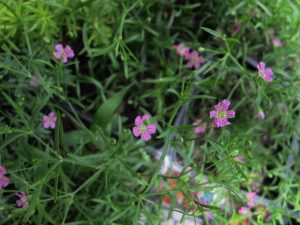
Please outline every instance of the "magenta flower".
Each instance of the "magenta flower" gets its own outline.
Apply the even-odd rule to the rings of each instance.
[[[50,129],[54,129],[56,125],[57,118],[54,112],[50,112],[47,117],[47,115],[44,115],[43,118],[43,127],[47,129],[50,128]]]
[[[19,197],[19,200],[16,201],[16,205],[19,207],[27,208],[29,206],[29,202],[27,201],[27,197],[25,192],[22,192],[16,195]]]
[[[247,205],[250,207],[254,207],[258,198],[257,193],[255,192],[249,192],[251,193],[247,193],[246,196],[248,200]]]
[[[282,41],[278,38],[277,37],[273,37],[272,39],[272,43],[274,47],[282,47],[283,45]]]
[[[242,156],[236,156],[234,159],[236,162],[241,163],[241,164],[245,162],[244,159],[244,157]]]
[[[179,54],[181,56],[185,57],[189,55],[189,53],[190,49],[183,44],[181,43],[173,46],[175,49],[178,55]]]
[[[221,127],[225,126],[230,125],[230,122],[227,120],[230,118],[234,118],[235,116],[235,111],[233,110],[228,110],[229,106],[231,103],[230,101],[226,99],[214,106],[214,110],[212,111],[210,111],[210,118],[213,118],[213,127]]]
[[[259,120],[264,120],[265,118],[265,113],[263,111],[259,111],[257,114],[258,121]]]
[[[241,207],[238,212],[240,214],[251,214],[251,212],[249,208],[245,207]]]
[[[205,60],[204,61],[204,57],[203,57],[196,51],[194,51],[192,52],[185,57],[188,61],[187,66],[189,68],[195,67],[196,69],[200,68],[201,64],[203,64]]]
[[[8,177],[6,176],[4,176],[7,172],[5,167],[1,166],[0,167],[0,189],[3,187],[7,187],[10,181]]]
[[[257,66],[258,71],[258,75],[264,80],[267,82],[272,82],[273,78],[274,80],[273,73],[273,72],[271,68],[267,68],[264,66],[266,66],[264,62],[259,62],[259,64]]]
[[[35,76],[31,76],[30,81],[30,85],[33,87],[38,87],[39,86],[38,82],[38,78]]]
[[[194,128],[194,130],[195,134],[201,134],[205,132],[207,125],[204,121],[202,124],[202,119],[196,119],[198,120],[194,121],[192,125],[196,126],[198,127]]]
[[[62,44],[57,44],[55,47],[55,52],[53,53],[55,57],[56,58],[62,60],[63,63],[66,63],[68,60],[69,59],[74,57],[74,52],[70,46],[68,45],[67,44],[64,48]]]
[[[150,116],[148,115],[144,115],[141,117],[142,116],[137,116],[135,119],[135,127],[133,127],[133,133],[135,137],[137,137],[141,136],[141,137],[144,141],[148,141],[151,140],[151,135],[156,133],[156,124],[152,123],[153,124],[148,124],[147,122],[150,118]]]

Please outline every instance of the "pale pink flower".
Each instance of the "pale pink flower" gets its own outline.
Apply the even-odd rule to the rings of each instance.
[[[0,189],[4,187],[7,187],[10,182],[9,178],[6,176],[4,176],[7,172],[5,167],[1,166],[0,167]]]
[[[202,122],[202,119],[196,119],[198,120],[194,121],[192,125],[193,125],[198,127],[194,128],[195,135],[196,134],[201,134],[205,132],[207,125],[205,122]]]
[[[237,156],[233,159],[237,162],[240,163],[244,163],[245,161],[243,156]]]
[[[249,192],[251,193],[247,193],[246,196],[248,200],[247,205],[250,207],[254,207],[258,198],[257,193],[255,192]]]
[[[29,205],[29,201],[28,203],[27,197],[25,192],[22,192],[16,195],[19,197],[19,200],[16,201],[17,206],[20,207],[27,208]]]
[[[226,99],[214,106],[214,110],[212,111],[210,111],[210,118],[213,118],[213,127],[221,127],[225,126],[230,125],[230,121],[229,123],[228,119],[236,117],[235,116],[235,111],[233,110],[228,110],[229,106],[232,103],[228,100]]]
[[[156,124],[152,123],[153,124],[148,124],[147,122],[150,118],[150,116],[148,115],[144,115],[141,117],[142,116],[137,116],[135,119],[135,127],[133,127],[133,133],[135,137],[137,137],[141,136],[141,137],[144,141],[148,141],[151,140],[151,135],[156,133]]]
[[[173,49],[174,47],[178,55],[179,54],[181,56],[185,57],[189,54],[190,48],[186,47],[184,44],[180,43],[180,44],[175,45],[174,44]]]
[[[57,118],[54,112],[50,112],[47,117],[47,115],[44,115],[43,118],[43,127],[47,129],[50,128],[50,129],[54,129],[56,125]]]
[[[257,118],[260,120],[264,120],[265,118],[265,113],[263,111],[259,111],[257,114]]]
[[[39,86],[38,82],[38,78],[35,76],[31,76],[30,81],[30,85],[33,87],[38,87]]]
[[[257,66],[258,72],[258,74],[261,78],[267,82],[272,82],[273,78],[274,80],[273,73],[273,72],[271,68],[266,68],[266,64],[265,63],[261,61]]]
[[[205,60],[203,56],[199,55],[198,51],[194,51],[192,52],[185,57],[188,61],[187,66],[188,68],[192,68],[193,67],[197,69],[200,68],[201,64],[203,64]]]
[[[55,52],[53,53],[56,58],[62,60],[63,63],[66,63],[68,60],[69,59],[74,57],[74,52],[70,46],[68,45],[67,44],[64,48],[62,44],[57,44],[55,47]]]
[[[245,207],[241,207],[238,212],[240,214],[251,214],[251,212],[249,208]]]
[[[272,43],[274,47],[282,47],[283,45],[282,41],[278,38],[277,37],[273,37],[272,39]]]

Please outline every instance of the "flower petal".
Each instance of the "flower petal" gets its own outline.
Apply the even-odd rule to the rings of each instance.
[[[143,121],[141,117],[139,116],[138,115],[135,119],[135,126],[140,127],[143,123]]]
[[[7,173],[6,168],[2,166],[0,166],[0,175],[3,175]]]
[[[64,52],[65,52],[67,57],[69,58],[73,58],[74,56],[74,52],[70,46],[68,45],[66,45],[65,49],[64,47]]]
[[[225,111],[228,110],[229,106],[231,103],[229,100],[225,99],[220,103],[220,105],[221,109]]]
[[[156,132],[156,124],[150,124],[148,125],[147,126],[147,131],[151,134],[157,133]]]
[[[133,127],[132,131],[133,131],[134,136],[136,137],[140,136],[141,132],[140,134],[139,127]]]
[[[63,45],[62,44],[58,44],[55,46],[55,50],[59,52],[62,52],[63,50]]]
[[[141,136],[144,141],[148,141],[152,138],[151,137],[150,133],[146,132],[142,132],[144,133],[141,133]]]
[[[265,63],[261,61],[260,63],[259,61],[259,65],[258,63],[257,68],[259,72],[263,72],[265,69]]]
[[[262,79],[267,82],[272,82],[273,81],[273,77],[269,76],[263,76]]]
[[[265,75],[268,76],[273,76],[273,72],[271,68],[267,68],[265,71]]]
[[[150,117],[151,116],[146,114],[142,116],[142,120],[144,123],[144,121],[149,119]]]
[[[226,112],[227,118],[234,118],[235,116],[235,111],[233,110],[229,110]]]
[[[9,186],[8,185],[10,181],[8,177],[4,176],[0,179],[0,188],[3,187]]]
[[[44,121],[43,126],[44,128],[48,129],[50,126],[50,122],[47,120],[48,121]]]
[[[53,129],[55,128],[56,123],[52,121],[51,123],[50,121],[50,128]]]
[[[62,53],[63,52],[56,51],[52,54],[56,57],[54,58],[61,59]]]
[[[210,118],[215,118],[217,116],[217,112],[215,111],[210,111]]]

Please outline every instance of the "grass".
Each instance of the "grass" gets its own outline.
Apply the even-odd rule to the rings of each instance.
[[[176,193],[181,192],[193,203],[192,192],[206,189],[214,193],[215,198],[210,208],[217,217],[209,223],[216,224],[229,224],[244,218],[236,212],[246,200],[244,192],[257,191],[260,195],[274,202],[265,206],[272,214],[268,222],[262,220],[262,214],[257,212],[250,219],[251,224],[296,224],[300,208],[299,171],[299,104],[300,2],[296,0],[199,1],[113,0],[48,0],[34,0],[28,1],[0,0],[0,79],[0,164],[6,168],[11,182],[9,186],[0,190],[0,224],[139,224],[143,216],[148,224],[160,224],[163,219],[161,197],[170,196],[172,209],[176,207]],[[160,174],[163,160],[177,150],[177,159],[183,168],[191,167],[198,180],[194,186],[184,172],[178,177],[173,177],[177,182],[176,188],[168,187],[168,177]],[[237,114],[229,126],[213,130],[209,113],[217,102],[228,98]],[[157,125],[158,132],[149,143],[133,137],[132,130],[135,116],[149,113]],[[202,54],[207,62],[197,70],[186,69],[186,61],[176,54],[172,46],[181,42]],[[53,54],[56,43],[68,44],[73,48],[76,56],[65,64],[54,58]],[[264,61],[272,68],[276,78],[272,83],[267,83],[258,77],[256,66],[259,61]],[[58,118],[55,130],[43,129],[42,117],[53,110]],[[206,133],[196,138],[191,123],[200,117],[209,124]],[[26,208],[19,208],[15,206],[16,194],[21,191],[26,192],[30,206]],[[194,211],[185,211],[184,215],[202,216],[207,207],[199,205]],[[273,36],[280,38],[284,46],[276,48],[272,44]],[[28,82],[33,75],[37,77],[40,86],[33,88]],[[185,107],[185,123],[176,124],[180,114]],[[232,159],[237,155],[243,155],[246,163],[240,164]],[[257,113],[263,109],[267,117],[261,121],[257,119]],[[227,199],[229,209],[224,211],[220,205],[223,199]],[[232,28],[235,23],[241,23],[241,30],[233,33]],[[156,161],[153,156],[158,149],[162,149],[162,156]],[[162,181],[166,186],[166,190],[154,192]],[[206,186],[201,181],[203,175],[208,177]]]

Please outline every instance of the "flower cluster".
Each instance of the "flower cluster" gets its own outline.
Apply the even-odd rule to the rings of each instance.
[[[0,166],[0,189],[4,188],[8,186],[10,182],[10,179],[6,176],[7,172],[6,168],[2,166]],[[21,192],[20,194],[17,194],[18,198],[19,196],[19,200],[16,201],[16,205],[19,207],[27,208],[29,205],[29,201],[28,203],[27,197],[25,192]]]
[[[255,192],[250,192],[246,194],[246,197],[248,201],[247,200],[247,205],[248,207],[243,206],[243,207],[240,208],[238,212],[240,213],[238,214],[251,214],[251,210],[249,209],[255,206],[257,202],[258,198],[257,193]],[[249,206],[250,208],[248,208]]]
[[[187,47],[183,44],[181,43],[173,46],[178,54],[186,59],[188,62],[186,66],[189,68],[193,68],[194,67],[196,69],[200,68],[200,67],[205,61],[204,57],[200,55],[198,51],[192,50],[194,51],[190,52],[190,48]]]

